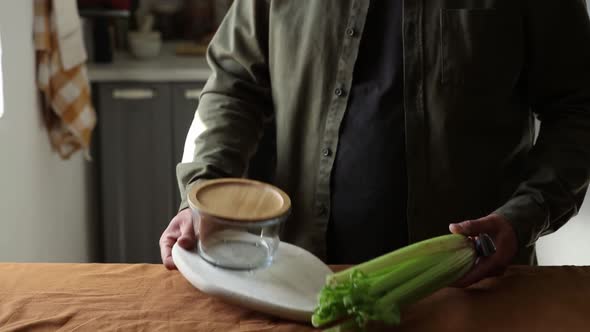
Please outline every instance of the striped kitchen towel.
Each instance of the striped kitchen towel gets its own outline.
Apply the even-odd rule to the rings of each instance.
[[[76,5],[76,0],[34,0],[34,38],[36,51],[37,73],[37,84],[42,94],[42,107],[43,121],[48,131],[51,144],[55,151],[64,159],[68,159],[71,155],[80,150],[84,152],[87,159],[90,159],[89,149],[92,133],[96,124],[96,115],[91,102],[90,86],[85,65],[86,57]]]

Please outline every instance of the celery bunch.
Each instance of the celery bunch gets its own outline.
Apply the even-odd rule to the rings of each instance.
[[[399,325],[401,318],[401,308],[422,298],[456,281],[471,269],[477,257],[476,249],[472,240],[462,235],[451,234],[434,238],[413,244],[330,276],[319,295],[319,303],[312,317],[312,324],[316,327],[324,327],[339,322],[344,322],[335,327],[332,331],[351,331],[365,327],[368,322],[376,321],[391,325]]]

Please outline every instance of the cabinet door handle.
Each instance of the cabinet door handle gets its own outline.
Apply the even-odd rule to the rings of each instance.
[[[185,89],[185,94],[184,94],[186,99],[194,99],[199,100],[202,89],[187,89],[186,91]]]
[[[114,99],[138,100],[149,99],[153,98],[155,94],[153,90],[149,89],[144,89],[138,88],[134,89],[132,88],[130,89],[115,89],[112,94]]]

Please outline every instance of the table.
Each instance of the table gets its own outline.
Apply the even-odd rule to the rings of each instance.
[[[167,271],[162,265],[133,264],[52,264],[30,263],[14,264],[2,263],[0,267],[0,331],[175,331],[248,332],[261,331],[298,332],[317,331],[310,327],[277,319],[228,304],[201,293],[190,285],[178,271]],[[467,289],[444,289],[404,311],[404,324],[393,331],[552,331],[590,331],[590,267],[524,267],[516,266],[509,269],[503,277],[484,281]]]

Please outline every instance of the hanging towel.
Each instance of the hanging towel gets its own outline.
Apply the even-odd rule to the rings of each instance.
[[[36,50],[37,74],[37,84],[42,94],[42,111],[44,123],[48,130],[51,143],[56,152],[64,159],[68,159],[71,155],[82,149],[89,160],[90,158],[89,149],[92,133],[96,123],[96,115],[91,102],[90,86],[85,65],[86,58],[76,0],[35,0],[34,13],[34,38]]]

